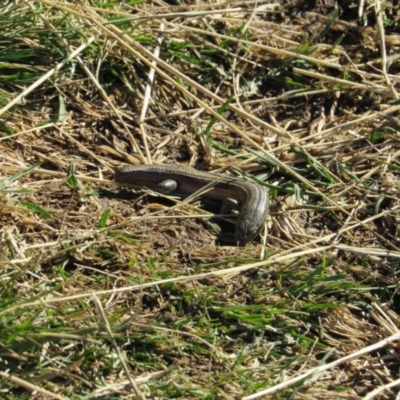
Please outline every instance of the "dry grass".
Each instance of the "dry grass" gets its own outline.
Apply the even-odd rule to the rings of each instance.
[[[344,4],[336,9],[330,1],[279,4],[266,1],[197,2],[193,5],[171,5],[162,1],[95,3],[40,0],[5,2],[0,8],[1,34],[0,47],[0,230],[1,300],[0,363],[1,397],[8,399],[176,398],[395,399],[399,382],[398,277],[400,252],[399,227],[399,101],[398,89],[399,15],[395,2]],[[213,218],[219,205],[181,202],[147,192],[137,193],[114,186],[113,170],[125,163],[183,164],[223,174],[227,171],[254,176],[270,189],[272,204],[265,235],[242,249],[232,245],[232,221]]]

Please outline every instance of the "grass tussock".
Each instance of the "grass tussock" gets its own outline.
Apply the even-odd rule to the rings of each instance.
[[[399,61],[399,12],[395,2],[366,2],[355,7],[349,2],[338,6],[332,1],[298,2],[179,2],[147,1],[111,2],[30,0],[1,2],[0,11],[0,315],[0,361],[1,397],[8,399],[108,399],[137,398],[254,399],[259,398],[334,399],[392,399],[399,383],[398,325],[399,221]],[[192,200],[186,203],[147,191],[137,192],[115,186],[112,172],[122,164],[186,164],[201,170],[244,175],[269,188],[272,203],[265,233],[243,248],[234,247],[232,218],[211,217],[219,212],[219,205]]]

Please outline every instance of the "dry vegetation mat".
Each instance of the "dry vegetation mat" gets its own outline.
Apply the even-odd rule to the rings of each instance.
[[[399,215],[399,80],[400,15],[397,1],[252,1],[192,1],[174,0],[96,1],[4,0],[0,6],[0,360],[1,399],[273,399],[394,399],[399,386]],[[187,199],[116,186],[113,171],[125,164],[185,165],[222,176],[241,176],[269,189],[271,209],[262,232],[243,248],[234,244],[235,210],[220,213],[220,203],[193,196]]]

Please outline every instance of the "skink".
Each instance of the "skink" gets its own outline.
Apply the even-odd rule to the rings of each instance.
[[[148,188],[161,193],[167,193],[185,197],[199,191],[201,197],[225,201],[229,199],[235,200],[242,206],[237,219],[235,239],[238,246],[243,246],[258,234],[262,228],[268,214],[269,198],[268,191],[265,187],[244,179],[235,177],[221,176],[184,166],[172,165],[128,165],[116,170],[114,180],[120,184],[139,189]]]

